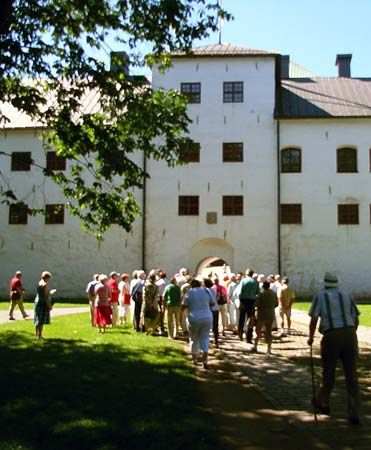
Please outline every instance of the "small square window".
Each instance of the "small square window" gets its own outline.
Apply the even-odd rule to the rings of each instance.
[[[58,224],[64,224],[64,205],[62,204],[50,204],[45,206],[45,224],[51,225]]]
[[[189,215],[193,216],[194,215],[198,216],[199,214],[199,196],[195,196],[191,195],[193,196],[179,196],[178,211],[178,215]]]
[[[182,146],[181,154],[182,158],[185,162],[192,163],[196,163],[200,162],[200,143],[198,143],[194,142],[190,140]]]
[[[281,211],[280,209],[281,217],[281,224],[302,224],[302,205],[300,204],[281,204]]]
[[[50,170],[66,171],[66,160],[64,157],[58,156],[56,152],[52,151],[48,151],[46,157],[46,168]]]
[[[31,156],[31,152],[12,152],[11,161],[11,171],[30,171],[32,162]]]
[[[243,82],[224,82],[223,85],[223,102],[226,103],[242,103],[244,99],[243,90]]]
[[[341,225],[358,225],[359,223],[359,205],[357,204],[339,204],[338,207],[338,224]]]
[[[197,82],[195,83],[181,83],[181,93],[187,97],[188,101],[188,103],[197,104],[201,103],[201,83]]]
[[[18,204],[13,204],[9,206],[9,224],[14,225],[24,225],[28,223],[28,207],[26,204],[22,203],[16,203]]]
[[[223,162],[243,162],[243,143],[223,143]]]
[[[337,173],[357,173],[357,150],[353,148],[341,148],[337,150]]]
[[[223,215],[226,216],[242,216],[243,214],[243,196],[223,196]]]

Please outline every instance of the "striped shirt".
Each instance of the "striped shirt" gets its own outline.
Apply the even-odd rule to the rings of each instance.
[[[353,326],[357,325],[357,317],[360,313],[352,296],[348,292],[334,288],[322,290],[315,295],[308,316],[321,318],[320,331],[325,332],[335,328],[341,328]]]

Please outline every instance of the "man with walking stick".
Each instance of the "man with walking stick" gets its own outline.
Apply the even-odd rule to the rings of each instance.
[[[324,278],[324,289],[315,295],[309,312],[310,318],[308,345],[312,346],[316,327],[319,318],[321,319],[319,329],[323,336],[321,341],[322,379],[320,390],[312,399],[312,403],[316,410],[323,414],[330,415],[329,401],[330,395],[335,383],[336,362],[339,357],[342,361],[346,383],[348,402],[347,406],[349,423],[353,425],[359,425],[359,392],[357,372],[358,347],[356,331],[358,326],[359,311],[351,295],[347,292],[338,288],[338,280],[335,274],[327,272]]]

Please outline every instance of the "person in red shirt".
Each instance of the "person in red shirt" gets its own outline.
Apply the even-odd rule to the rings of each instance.
[[[212,289],[215,291],[216,295],[217,302],[219,306],[219,313],[221,317],[222,325],[222,332],[223,336],[225,336],[225,332],[228,326],[228,298],[227,291],[226,287],[220,284],[218,278],[214,278],[214,285]]]
[[[14,315],[14,310],[17,304],[18,305],[22,315],[25,320],[29,316],[26,312],[23,305],[24,292],[22,283],[21,278],[22,280],[22,275],[21,271],[17,271],[12,279],[11,279],[9,287],[10,299],[9,320],[15,320]]]
[[[113,328],[116,325],[118,317],[118,309],[119,293],[120,293],[118,285],[118,281],[119,275],[116,271],[110,273],[110,277],[108,281],[107,280],[107,285],[109,288],[111,293],[110,294],[110,303],[112,310],[112,324]]]

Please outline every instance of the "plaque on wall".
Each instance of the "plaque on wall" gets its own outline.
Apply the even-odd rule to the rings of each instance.
[[[217,222],[217,212],[207,212],[206,218],[207,224],[216,224]]]

